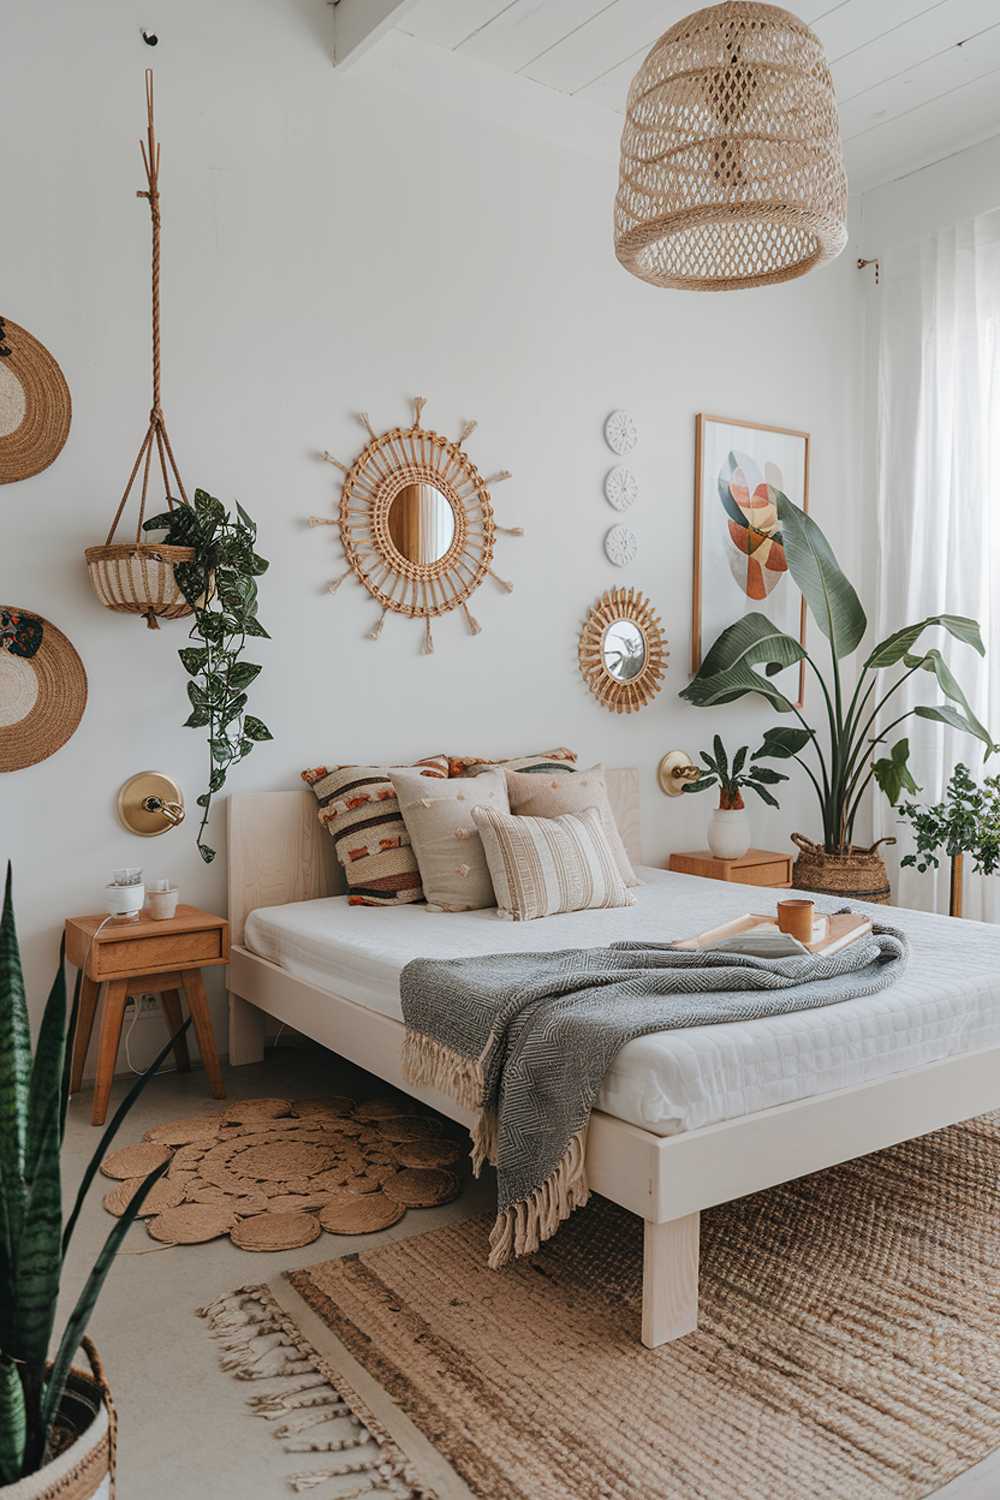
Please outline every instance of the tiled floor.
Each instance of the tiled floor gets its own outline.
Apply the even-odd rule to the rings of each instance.
[[[246,1412],[247,1386],[220,1373],[214,1348],[193,1308],[239,1286],[267,1281],[284,1270],[371,1245],[380,1238],[399,1238],[491,1206],[492,1184],[470,1184],[459,1200],[442,1208],[411,1213],[384,1235],[335,1240],[329,1235],[298,1251],[251,1256],[223,1240],[187,1249],[157,1247],[140,1226],[132,1229],[106,1284],[90,1329],[109,1369],[120,1419],[120,1500],[266,1500],[286,1494],[285,1476],[297,1466]],[[323,1092],[358,1091],[370,1080],[326,1053],[280,1048],[259,1065],[226,1071],[230,1097],[311,1095]],[[167,1075],[151,1083],[120,1134],[120,1144],[136,1140],[152,1123],[195,1111],[207,1096],[202,1073]],[[108,1181],[98,1177],[75,1238],[64,1279],[61,1323],[111,1223],[99,1204]],[[67,1189],[74,1185],[99,1136],[89,1123],[89,1095],[72,1100],[65,1148]],[[1000,1500],[1000,1451],[938,1493],[942,1500]],[[112,1101],[121,1097],[126,1084],[118,1083]],[[875,1493],[850,1500],[881,1500]]]

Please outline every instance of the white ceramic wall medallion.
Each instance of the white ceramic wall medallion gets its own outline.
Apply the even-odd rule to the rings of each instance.
[[[609,448],[620,457],[632,451],[638,440],[638,434],[635,422],[630,413],[620,409],[611,412],[606,419],[604,426],[604,436]]]
[[[638,538],[632,529],[622,524],[617,524],[609,529],[604,539],[604,550],[610,562],[620,567],[631,563],[637,555],[638,547]]]
[[[604,494],[608,502],[615,510],[622,512],[628,509],[638,497],[639,489],[637,478],[631,469],[624,465],[616,465],[607,472],[604,482]]]

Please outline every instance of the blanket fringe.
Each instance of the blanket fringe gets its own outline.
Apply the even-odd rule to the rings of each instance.
[[[485,1076],[481,1060],[466,1057],[443,1045],[424,1033],[407,1029],[402,1050],[403,1077],[415,1085],[435,1088],[447,1094],[458,1103],[471,1110],[481,1109],[485,1091]]]
[[[372,1416],[349,1388],[333,1384],[327,1366],[264,1286],[248,1286],[197,1311],[209,1324],[210,1334],[220,1345],[220,1365],[237,1379],[270,1381],[268,1393],[250,1397],[247,1403],[259,1417],[276,1424],[271,1431],[286,1453],[313,1453],[327,1456],[323,1468],[287,1475],[288,1484],[295,1493],[305,1493],[331,1481],[355,1478],[357,1482],[330,1492],[330,1500],[353,1500],[364,1495],[389,1497],[393,1500],[434,1500],[434,1492],[422,1484],[405,1455],[379,1428]],[[311,1430],[330,1423],[327,1436],[311,1436]]]
[[[519,1200],[498,1213],[490,1238],[489,1268],[499,1269],[514,1259],[537,1251],[542,1243],[553,1236],[561,1223],[568,1219],[573,1211],[586,1205],[589,1195],[585,1172],[586,1126],[572,1136],[565,1152],[551,1173],[527,1198]]]

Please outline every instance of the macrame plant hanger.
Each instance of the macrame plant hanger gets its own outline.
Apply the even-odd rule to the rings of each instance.
[[[152,308],[152,404],[147,428],[103,546],[85,549],[92,582],[103,604],[112,609],[143,616],[150,629],[158,628],[158,618],[179,618],[192,612],[173,575],[176,564],[193,561],[194,549],[143,542],[143,528],[155,448],[168,511],[177,503],[189,503],[172,447],[161,402],[160,265],[161,248],[161,216],[159,187],[160,148],[155,131],[152,69],[145,70],[147,117],[146,141],[139,140],[148,187],[135,193],[149,202],[152,232],[151,304]],[[139,508],[134,543],[114,543],[114,537],[140,472]]]

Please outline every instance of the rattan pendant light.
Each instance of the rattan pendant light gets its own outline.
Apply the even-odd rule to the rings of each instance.
[[[160,242],[161,220],[159,190],[160,147],[156,138],[153,109],[153,74],[146,70],[147,140],[140,143],[148,188],[136,194],[149,202],[152,232],[152,403],[148,425],[104,544],[87,548],[85,554],[91,581],[99,599],[107,608],[144,617],[149,628],[158,628],[158,618],[177,619],[192,613],[174,574],[176,565],[193,561],[194,549],[145,542],[142,534],[155,448],[167,508],[188,501],[172,448],[161,403],[160,276]],[[141,471],[140,497],[134,542],[114,543],[115,532]]]
[[[847,186],[833,83],[820,42],[808,26],[784,9],[747,0],[729,0],[691,15],[668,29],[648,54],[631,85],[621,143],[620,175],[615,207],[615,247],[618,260],[637,277],[658,286],[694,290],[730,290],[767,285],[795,278],[839,254],[846,242]]]

